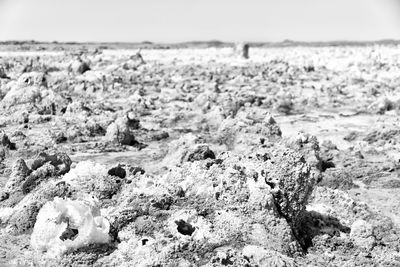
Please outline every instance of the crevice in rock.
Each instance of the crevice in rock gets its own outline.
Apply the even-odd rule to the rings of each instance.
[[[350,233],[350,227],[343,225],[336,217],[325,215],[315,211],[305,211],[300,217],[297,222],[292,228],[293,233],[296,238],[300,244],[305,254],[309,248],[313,246],[313,238],[317,236],[326,234],[332,237],[336,236],[340,236],[340,232],[346,233]]]
[[[68,240],[75,240],[76,237],[79,233],[80,232],[76,229],[74,229],[67,227],[64,232],[63,232],[59,238],[63,241]]]
[[[331,168],[335,168],[335,164],[330,160],[322,160],[321,163],[321,172],[325,172],[327,169]]]

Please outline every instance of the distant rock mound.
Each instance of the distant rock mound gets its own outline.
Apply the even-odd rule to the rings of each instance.
[[[234,54],[238,56],[239,58],[248,59],[249,59],[249,51],[250,45],[247,43],[236,43],[234,49]]]

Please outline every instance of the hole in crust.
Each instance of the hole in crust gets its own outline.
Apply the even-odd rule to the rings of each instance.
[[[68,240],[74,240],[78,234],[80,232],[76,229],[72,229],[67,227],[64,232],[63,232],[59,238],[63,241]]]
[[[175,221],[176,225],[177,223],[177,228],[178,232],[184,235],[189,235],[190,237],[195,230],[195,229],[192,225],[188,223],[183,220],[178,220],[180,221]]]

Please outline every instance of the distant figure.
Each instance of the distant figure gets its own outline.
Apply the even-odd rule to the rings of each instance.
[[[234,53],[240,57],[246,59],[250,58],[249,57],[249,44],[245,43],[239,43],[235,45],[234,49]]]

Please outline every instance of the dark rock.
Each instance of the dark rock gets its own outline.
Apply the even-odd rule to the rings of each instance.
[[[35,170],[39,168],[48,162],[55,167],[57,176],[58,175],[62,175],[68,172],[72,163],[71,159],[69,157],[66,153],[57,151],[48,151],[44,152],[41,152],[37,155],[32,164],[31,169]]]
[[[190,147],[183,158],[182,162],[189,161],[191,162],[196,161],[208,159],[214,159],[216,158],[214,152],[210,149],[208,145],[204,144],[197,144],[196,146]]]
[[[122,179],[126,177],[126,172],[124,168],[122,166],[118,165],[118,166],[111,168],[108,172],[108,174],[114,176],[118,177]]]

